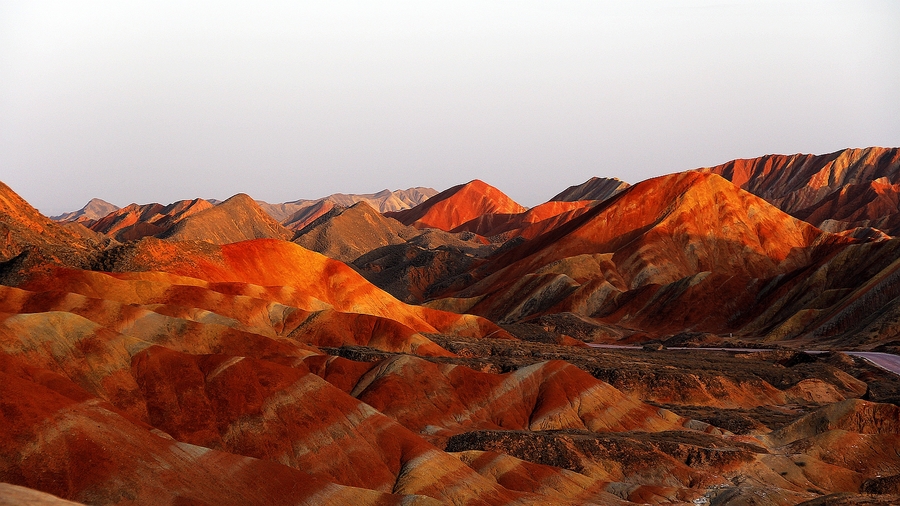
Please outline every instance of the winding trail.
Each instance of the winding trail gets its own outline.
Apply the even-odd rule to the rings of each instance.
[[[830,351],[836,351],[864,359],[878,367],[900,376],[900,356],[888,353],[876,352],[833,350],[796,350],[813,354],[826,353]],[[706,348],[702,347],[668,347],[663,350],[680,350],[713,351],[754,352],[774,351],[773,349],[761,348],[735,348],[713,347]],[[619,349],[628,349],[639,350],[644,348],[642,346],[626,345],[597,344],[587,344],[594,348]]]

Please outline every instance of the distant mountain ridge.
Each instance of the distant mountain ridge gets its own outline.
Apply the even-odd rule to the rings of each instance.
[[[413,187],[408,189],[391,191],[387,189],[371,194],[347,194],[339,193],[316,199],[308,200],[304,199],[276,204],[272,204],[262,201],[257,201],[261,208],[278,221],[284,224],[289,223],[291,218],[299,212],[309,207],[326,202],[344,207],[349,207],[359,202],[364,202],[381,213],[408,209],[422,203],[438,193],[435,189],[424,187]]]
[[[132,240],[148,236],[158,236],[165,233],[188,213],[192,214],[224,202],[214,199],[199,199],[180,201],[167,205],[156,203],[139,205],[134,204],[121,208],[95,197],[80,210],[62,214],[50,219],[60,222],[80,222],[92,230],[112,236],[120,240]],[[268,216],[291,230],[299,230],[336,206],[349,207],[359,202],[365,202],[381,213],[407,209],[420,204],[438,192],[434,189],[425,187],[415,187],[404,190],[391,191],[386,189],[373,194],[335,194],[312,200],[299,200],[276,204],[272,204],[259,200],[254,201]]]
[[[82,208],[76,211],[66,213],[56,216],[50,217],[50,219],[60,222],[69,222],[73,221],[78,222],[95,221],[100,219],[115,211],[121,209],[115,205],[98,198],[93,198]]]

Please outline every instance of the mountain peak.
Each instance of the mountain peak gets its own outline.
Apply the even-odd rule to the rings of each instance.
[[[51,217],[52,220],[62,222],[77,221],[75,222],[95,221],[100,219],[121,208],[115,205],[98,198],[92,198],[86,205],[79,210]]]
[[[525,212],[527,209],[517,203],[498,189],[480,180],[476,179],[467,183],[452,187],[432,197],[421,204],[408,210],[385,214],[394,218],[406,225],[410,225],[420,228],[434,228],[450,231],[471,220],[486,214],[515,214]]]
[[[256,201],[246,194],[238,193],[220,204],[201,211],[185,218],[158,237],[176,240],[201,240],[218,244],[227,244],[251,239],[270,238],[289,240],[293,234],[282,226],[265,212]]]

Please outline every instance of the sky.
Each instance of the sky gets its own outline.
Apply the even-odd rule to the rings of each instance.
[[[773,153],[827,153],[850,147],[900,145],[900,1],[687,0],[679,1],[393,1],[189,2],[0,0],[0,179],[48,216],[78,209],[95,196],[120,206],[200,197],[222,199],[241,192],[271,203],[322,197],[336,192],[363,193],[427,186],[440,190],[478,178],[498,188],[520,203],[530,207],[592,177],[616,177],[632,183],[658,175]]]

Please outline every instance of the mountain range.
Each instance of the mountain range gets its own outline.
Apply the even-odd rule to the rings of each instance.
[[[900,353],[900,148],[866,148],[821,155],[773,155],[661,176],[630,185],[617,179],[593,178],[529,209],[480,179],[439,192],[425,188],[270,204],[241,193],[221,202],[201,199],[118,207],[95,198],[79,211],[48,219],[0,183],[0,447],[0,503],[83,504],[900,504],[900,383],[900,377],[847,352]]]

